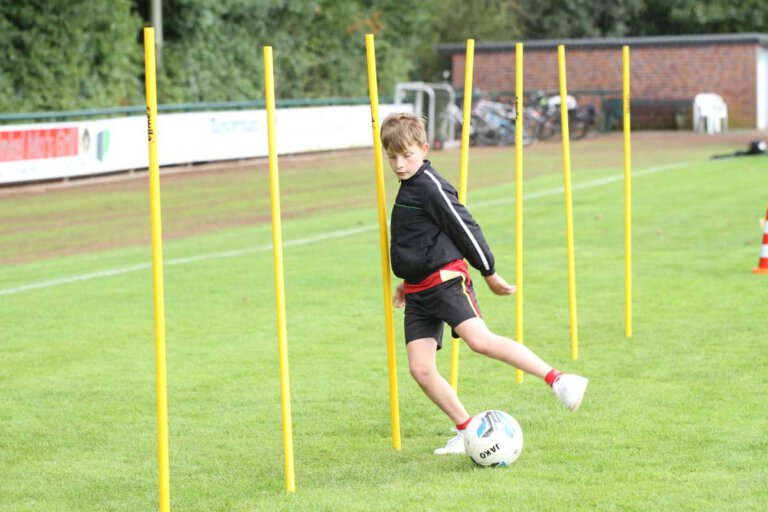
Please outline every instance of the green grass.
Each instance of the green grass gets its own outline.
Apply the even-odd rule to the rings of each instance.
[[[463,457],[439,458],[429,452],[448,438],[449,423],[409,378],[402,341],[402,313],[395,313],[403,450],[392,451],[378,240],[370,156],[358,155],[282,165],[285,242],[345,229],[363,228],[358,234],[284,248],[297,493],[284,493],[279,383],[267,183],[263,170],[164,178],[165,272],[172,510],[192,511],[446,510],[512,508],[523,510],[765,510],[768,506],[765,463],[768,450],[766,384],[765,277],[750,274],[757,262],[767,166],[762,159],[706,160],[718,147],[682,147],[671,137],[663,147],[640,134],[634,139],[635,170],[679,162],[681,166],[634,179],[634,337],[624,337],[623,182],[589,185],[621,170],[620,138],[606,137],[574,144],[574,200],[580,360],[570,361],[564,213],[559,145],[536,145],[528,152],[526,194],[542,195],[525,203],[525,342],[553,365],[591,377],[585,405],[576,415],[561,408],[547,387],[530,376],[519,386],[506,366],[462,350],[459,393],[470,411],[499,407],[516,416],[525,433],[525,450],[512,468],[482,471]],[[157,509],[157,438],[151,269],[147,268],[117,275],[0,295],[0,511],[148,511]],[[90,187],[39,195],[9,196],[0,201],[0,256],[9,262],[0,269],[0,292],[36,282],[149,262],[146,182],[109,188]],[[472,149],[469,202],[496,255],[499,273],[514,282],[514,163],[511,150]],[[495,297],[479,282],[478,299],[490,327],[499,333],[514,334],[515,299]],[[454,180],[457,152],[434,153],[436,166]],[[252,253],[180,263],[176,259],[251,247]],[[440,368],[448,374],[448,349],[438,355]],[[88,220],[64,229],[68,215]],[[15,224],[27,226],[23,234],[6,228]],[[113,213],[106,221],[94,221],[104,211]],[[397,186],[388,175],[389,198]]]

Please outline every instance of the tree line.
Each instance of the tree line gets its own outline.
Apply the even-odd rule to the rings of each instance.
[[[162,0],[164,42],[158,65],[158,101],[164,103],[258,100],[263,97],[262,45],[274,46],[277,98],[366,97],[367,81],[364,34],[375,33],[378,75],[381,94],[389,95],[397,82],[411,80],[441,81],[450,62],[436,54],[436,44],[462,41],[471,37],[480,42],[589,37],[609,37],[768,31],[768,1],[755,0],[423,0],[413,4],[396,0]],[[0,59],[0,112],[6,113],[98,108],[143,104],[144,99],[142,27],[150,25],[150,0],[28,0],[0,2],[0,47],[5,58]]]

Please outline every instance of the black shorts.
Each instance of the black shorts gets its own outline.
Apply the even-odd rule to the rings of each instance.
[[[404,322],[406,344],[413,340],[425,338],[435,338],[437,342],[437,350],[442,347],[443,322],[447,323],[451,326],[453,337],[458,338],[453,329],[467,319],[478,317],[482,317],[479,309],[471,282],[468,278],[460,276],[423,291],[406,294]]]

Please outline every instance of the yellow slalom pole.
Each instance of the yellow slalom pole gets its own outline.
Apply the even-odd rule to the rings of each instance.
[[[458,197],[460,203],[466,205],[467,195],[468,166],[469,154],[470,132],[472,101],[473,68],[474,50],[474,39],[467,39],[466,46],[465,75],[463,109],[462,134],[460,166]],[[455,391],[458,392],[458,375],[460,340],[453,337],[452,342],[450,377],[450,384]]]
[[[623,46],[622,54],[623,58],[623,122],[624,144],[624,173],[625,211],[625,297],[626,337],[632,337],[632,208],[631,183],[631,129],[630,106],[630,73],[629,46]]]
[[[148,126],[149,174],[151,233],[155,323],[156,386],[158,433],[159,491],[159,507],[161,512],[170,512],[169,455],[166,355],[164,298],[162,232],[158,153],[157,146],[157,100],[154,28],[146,26],[143,31],[145,50],[145,79]]]
[[[523,110],[524,106],[523,85],[523,43],[516,43],[515,108],[516,115],[515,168],[515,191],[516,211],[515,215],[516,227],[516,341],[524,344],[523,313],[523,148]],[[516,369],[516,383],[522,383],[524,379],[524,374],[522,370]]]
[[[571,353],[573,361],[578,359],[578,335],[576,301],[575,272],[575,264],[573,222],[572,196],[568,114],[565,51],[564,45],[558,45],[559,82],[561,101],[561,118],[564,170],[564,180],[566,211],[566,225],[569,293],[571,335]]]
[[[266,45],[263,49],[268,138],[270,187],[274,268],[275,280],[280,379],[285,475],[286,492],[295,492],[295,483],[292,427],[290,393],[286,318],[285,309],[285,295],[283,265],[283,254],[279,181],[275,126],[275,102],[273,68],[272,47]]]
[[[390,408],[393,449],[401,451],[401,443],[397,375],[393,317],[393,309],[391,298],[390,260],[389,260],[384,175],[382,146],[380,138],[380,126],[378,102],[378,90],[374,38],[373,34],[367,34],[365,38],[366,44],[370,101],[371,105],[374,157],[377,192],[377,198],[383,290],[384,296],[386,339],[390,394]]]

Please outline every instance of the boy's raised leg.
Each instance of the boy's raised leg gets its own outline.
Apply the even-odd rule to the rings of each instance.
[[[547,364],[529,348],[522,344],[505,337],[497,335],[490,331],[482,318],[476,317],[462,322],[454,329],[473,351],[501,361],[542,379],[553,369]]]
[[[495,334],[489,330],[482,318],[476,317],[467,320],[458,325],[455,330],[473,351],[507,363],[528,373],[543,379],[552,387],[558,399],[570,410],[575,411],[580,407],[589,379],[573,374],[563,374],[546,363],[527,347],[510,339]]]
[[[588,384],[588,379],[574,374],[563,374],[553,382],[552,387],[557,397],[569,410],[574,411],[578,410],[580,406]]]

